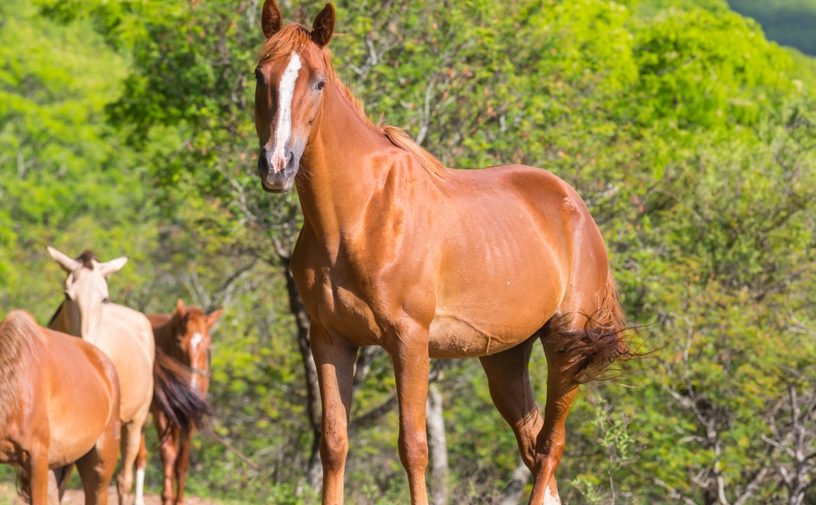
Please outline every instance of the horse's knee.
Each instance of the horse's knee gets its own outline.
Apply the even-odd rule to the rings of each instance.
[[[349,447],[347,434],[340,431],[328,430],[323,433],[321,440],[320,454],[324,467],[330,470],[338,470],[342,468],[345,462]]]
[[[160,447],[161,458],[165,466],[165,474],[169,471],[172,472],[177,460],[178,452],[174,445],[169,443],[163,443]]]
[[[401,461],[406,468],[424,470],[428,462],[428,452],[427,435],[424,429],[411,432],[401,432],[399,439],[399,449]]]
[[[117,478],[117,487],[120,497],[128,495],[131,493],[133,486],[133,478],[132,473],[120,470],[119,474]]]

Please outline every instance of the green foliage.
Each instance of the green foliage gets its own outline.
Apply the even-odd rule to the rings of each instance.
[[[791,390],[803,398],[816,389],[814,325],[816,250],[816,63],[766,41],[758,24],[731,12],[723,0],[613,0],[472,2],[338,2],[338,33],[331,44],[338,73],[365,102],[371,118],[404,127],[449,166],[475,167],[504,162],[527,163],[554,171],[579,189],[605,233],[627,314],[640,328],[634,339],[649,355],[625,366],[617,382],[588,386],[570,416],[567,451],[558,474],[563,496],[567,503],[713,503],[720,490],[731,503],[750,490],[749,503],[781,503],[793,493],[777,470],[790,464]],[[72,253],[91,246],[104,258],[127,252],[132,265],[112,278],[112,296],[144,310],[169,312],[177,295],[210,308],[225,304],[228,313],[214,335],[212,395],[217,414],[213,437],[198,436],[190,486],[193,493],[235,498],[245,503],[312,503],[315,498],[305,476],[312,442],[303,375],[278,252],[290,249],[299,221],[295,195],[272,197],[259,191],[254,165],[256,140],[252,122],[252,69],[261,39],[256,2],[136,2],[17,0],[0,5],[0,199],[0,310],[22,305],[45,319],[59,300],[61,273],[44,259],[43,246],[51,242]],[[493,407],[477,360],[447,363],[439,383],[444,393],[452,495],[467,503],[493,503],[518,462],[515,439]],[[396,451],[397,418],[394,411],[353,432],[347,477],[349,503],[407,503],[407,485]],[[356,393],[353,419],[390,399],[395,385],[389,361],[382,352],[373,358],[366,382]],[[530,367],[540,400],[546,388],[546,361],[536,349]],[[309,23],[318,6],[296,1],[284,9],[287,17]],[[151,465],[147,483],[158,486],[157,465]],[[805,428],[816,434],[813,418]]]
[[[40,317],[47,318],[61,296],[54,288],[61,279],[57,267],[48,267],[49,277],[41,279],[31,276],[46,264],[45,245],[53,244],[76,253],[87,247],[97,248],[112,256],[127,248],[137,261],[145,259],[137,254],[151,242],[152,232],[148,226],[150,206],[146,199],[147,188],[140,183],[140,170],[132,153],[121,141],[116,130],[105,121],[104,106],[118,97],[127,69],[122,58],[113,51],[85,24],[63,25],[41,17],[31,3],[14,0],[0,6],[0,124],[0,172],[2,176],[0,218],[0,305],[28,307]],[[53,293],[51,307],[37,304],[47,292]]]

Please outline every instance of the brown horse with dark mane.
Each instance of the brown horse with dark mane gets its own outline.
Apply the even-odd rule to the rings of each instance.
[[[397,128],[374,126],[332,69],[328,48],[335,22],[334,8],[328,4],[317,16],[311,29],[297,24],[283,25],[281,11],[274,0],[265,0],[261,25],[266,38],[256,70],[255,124],[260,143],[258,165],[262,187],[271,192],[285,191],[296,185],[305,219],[290,264],[311,319],[310,341],[319,376],[323,415],[321,447],[324,504],[342,504],[344,468],[348,449],[348,425],[355,360],[359,346],[381,345],[393,359],[399,405],[399,455],[408,475],[412,504],[427,504],[425,473],[428,460],[425,414],[430,358],[480,357],[494,403],[514,431],[522,457],[536,479],[529,503],[559,504],[555,473],[564,451],[566,418],[579,384],[594,377],[612,361],[630,355],[622,334],[624,323],[601,234],[582,199],[570,185],[546,170],[512,164],[481,170],[449,170]],[[528,362],[534,341],[541,341],[548,363],[548,390],[543,419],[535,402],[528,375]]]
[[[189,389],[196,392],[202,400],[206,400],[209,385],[211,341],[210,330],[222,315],[221,308],[209,314],[197,307],[188,307],[179,298],[174,314],[152,314],[148,316],[153,328],[157,350],[183,368]],[[152,411],[160,442],[160,453],[164,470],[164,480],[162,498],[164,505],[180,505],[184,503],[184,489],[190,461],[192,437],[195,431],[195,426],[185,426],[169,416],[155,404]],[[146,450],[143,450],[138,466],[146,459]],[[202,417],[208,413],[205,409],[200,413]],[[174,480],[176,484],[175,493],[173,488]]]
[[[13,310],[0,324],[0,463],[9,463],[20,467],[21,492],[34,505],[48,504],[49,484],[49,469],[57,470],[57,490],[51,491],[55,495],[62,495],[66,466],[76,463],[85,493],[85,504],[104,504],[108,503],[108,485],[115,469],[120,431],[119,413],[120,403],[118,378],[114,366],[98,348],[78,338],[40,327],[28,313]]]

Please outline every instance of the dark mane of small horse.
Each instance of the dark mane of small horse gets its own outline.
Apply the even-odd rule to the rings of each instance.
[[[75,259],[80,262],[84,267],[89,268],[93,268],[93,261],[97,260],[95,253],[90,250],[85,250]]]
[[[395,146],[409,153],[427,171],[433,175],[441,178],[444,170],[444,165],[434,156],[419,145],[401,128],[387,125],[380,127],[371,122],[365,112],[363,104],[339,78],[332,64],[330,54],[327,49],[323,49],[322,53],[327,71],[327,79],[335,84],[340,92],[362,119],[373,128],[381,132]],[[259,50],[259,62],[263,63],[294,51],[301,51],[311,40],[310,33],[307,27],[293,23],[285,26],[276,34],[268,39]]]
[[[0,376],[0,427],[5,426],[6,422],[23,391],[22,377],[23,371],[28,368],[33,352],[32,343],[41,338],[37,325],[30,315],[22,311],[12,311],[0,324]]]

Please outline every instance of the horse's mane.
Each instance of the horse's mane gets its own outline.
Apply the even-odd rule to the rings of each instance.
[[[84,250],[75,260],[78,261],[85,267],[91,269],[93,268],[93,261],[98,260],[94,252],[90,250]]]
[[[30,315],[22,311],[17,310],[9,313],[5,319],[0,324],[0,378],[0,427],[4,426],[19,400],[23,390],[23,372],[28,369],[33,353],[32,343],[36,340],[42,339],[37,324]]]
[[[373,128],[381,133],[395,146],[407,152],[427,171],[433,175],[441,177],[445,166],[433,155],[424,149],[418,144],[401,128],[387,125],[381,126],[376,125],[370,120],[365,112],[363,104],[342,81],[336,73],[328,50],[323,48],[322,53],[327,71],[327,80],[334,83],[341,94],[364,121]],[[285,26],[275,35],[266,40],[259,52],[259,59],[261,63],[291,52],[302,50],[311,40],[308,29],[301,25],[293,23]]]

